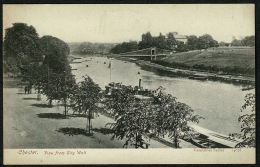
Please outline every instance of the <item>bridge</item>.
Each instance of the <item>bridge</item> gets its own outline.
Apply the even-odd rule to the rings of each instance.
[[[152,61],[153,60],[157,60],[155,59],[160,56],[161,57],[163,57],[170,54],[172,52],[169,50],[167,50],[155,47],[150,47],[152,48],[148,48],[135,51],[127,52],[125,53],[113,54],[109,56],[114,57],[150,57]]]

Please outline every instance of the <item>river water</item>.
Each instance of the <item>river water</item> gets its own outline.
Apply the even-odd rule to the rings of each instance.
[[[171,94],[176,97],[178,101],[185,103],[191,107],[195,112],[196,114],[206,118],[200,121],[199,126],[203,127],[216,132],[227,135],[230,133],[240,132],[240,125],[238,122],[238,118],[241,113],[240,111],[241,107],[244,103],[244,98],[247,93],[254,92],[254,89],[250,91],[241,91],[242,87],[230,84],[210,81],[205,81],[193,80],[185,78],[179,78],[160,76],[152,72],[142,70],[139,66],[134,63],[121,61],[115,59],[111,60],[103,57],[88,57],[75,61],[84,61],[81,63],[71,64],[72,68],[76,68],[78,70],[73,70],[73,74],[75,74],[78,82],[83,80],[82,76],[87,75],[91,77],[103,90],[110,81],[110,70],[108,67],[110,60],[111,62],[111,82],[122,82],[122,84],[127,85],[137,86],[140,78],[142,81],[142,87],[149,89],[155,89],[161,86],[166,88],[166,92]]]

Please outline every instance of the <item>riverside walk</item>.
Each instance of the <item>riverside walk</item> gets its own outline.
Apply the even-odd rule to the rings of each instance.
[[[109,134],[105,126],[106,123],[113,122],[114,120],[104,115],[98,114],[93,121],[92,126],[93,136],[86,136],[85,133],[86,118],[69,116],[68,118],[64,119],[62,115],[64,107],[57,103],[53,103],[53,107],[48,107],[46,97],[42,95],[41,101],[37,101],[37,95],[34,91],[30,94],[19,93],[18,88],[4,88],[3,92],[4,98],[3,105],[4,103],[4,132],[5,136],[4,141],[4,148],[123,148],[125,141],[115,139],[111,141],[112,134]],[[152,139],[149,142],[149,148],[171,148],[171,145],[162,143]],[[184,148],[196,147],[184,141],[179,145]],[[73,114],[70,110],[68,114]],[[11,99],[12,103],[9,103]]]

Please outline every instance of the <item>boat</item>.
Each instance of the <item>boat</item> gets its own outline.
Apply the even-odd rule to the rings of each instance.
[[[199,137],[197,138],[192,138],[190,142],[196,146],[200,147],[201,148],[215,148],[217,147],[216,144],[215,144],[211,141],[205,138],[201,138]]]
[[[190,79],[204,80],[207,80],[207,75],[195,74],[194,75],[187,77]]]
[[[250,90],[256,88],[251,86],[250,86],[248,87],[242,88],[242,91],[245,91]]]
[[[78,70],[76,69],[70,69],[73,70]]]
[[[198,137],[195,137],[191,139],[191,142],[194,144],[203,148],[233,148],[241,142],[243,141],[243,140],[224,135],[201,127],[197,125],[188,125],[192,131],[194,131],[200,134]]]
[[[70,64],[72,64],[83,63],[80,61],[74,61],[70,62]]]

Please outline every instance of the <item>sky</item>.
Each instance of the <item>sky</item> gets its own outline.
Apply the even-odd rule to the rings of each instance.
[[[183,5],[179,4],[161,4],[129,5],[109,4],[103,5],[99,4],[95,5],[89,4],[78,4],[74,5],[70,4],[56,5],[24,5],[3,5],[3,34],[5,34],[5,28],[12,27],[12,23],[21,22],[35,27],[40,37],[46,35],[50,35],[58,38],[66,42],[84,42],[82,41],[109,43],[117,43],[126,42],[130,40],[140,41],[142,33],[150,32],[154,36],[158,36],[160,32],[165,35],[169,32],[177,32],[182,35],[193,35],[200,36],[205,34],[209,34],[218,41],[231,42],[233,37],[239,38],[255,34],[255,16],[253,4],[210,4],[206,5],[198,4]]]

